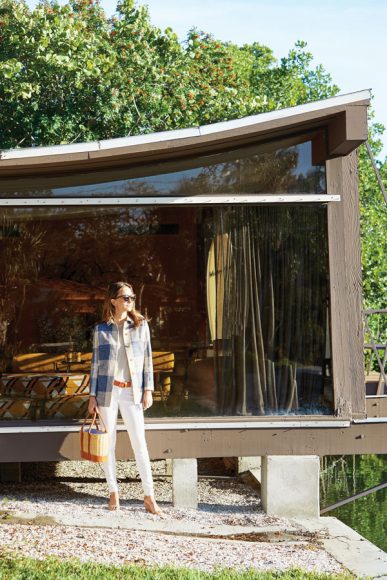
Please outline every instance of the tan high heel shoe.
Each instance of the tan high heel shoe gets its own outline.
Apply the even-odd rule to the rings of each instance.
[[[119,511],[120,507],[118,492],[112,492],[110,495],[110,496],[108,504],[108,509],[111,511]]]
[[[157,504],[156,500],[151,496],[144,496],[144,505],[147,512],[156,515],[162,515],[163,513],[162,511]]]

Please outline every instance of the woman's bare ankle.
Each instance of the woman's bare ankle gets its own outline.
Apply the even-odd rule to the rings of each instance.
[[[110,495],[108,505],[109,510],[114,511],[119,509],[119,496],[118,492],[111,492]]]
[[[146,511],[153,514],[160,515],[162,514],[162,510],[159,507],[153,495],[147,495],[149,496],[144,496],[144,504]]]

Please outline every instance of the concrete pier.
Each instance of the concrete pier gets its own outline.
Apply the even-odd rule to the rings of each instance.
[[[173,503],[174,507],[197,509],[198,505],[198,478],[197,459],[172,459],[172,483]]]
[[[254,470],[256,474],[260,473],[261,469],[261,456],[249,456],[247,457],[238,457],[238,474],[243,473],[247,471],[252,471]]]
[[[261,477],[261,495],[262,505],[267,514],[283,517],[301,517],[318,518],[320,513],[319,500],[319,478],[320,464],[318,456],[264,456],[262,460]]]

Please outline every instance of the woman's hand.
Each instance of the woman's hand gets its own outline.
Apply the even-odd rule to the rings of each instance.
[[[98,409],[98,407],[96,397],[92,396],[89,398],[88,409],[88,413],[90,414],[94,414]]]
[[[152,391],[148,390],[145,390],[143,395],[143,399],[142,403],[144,411],[151,407],[153,403],[153,400]]]

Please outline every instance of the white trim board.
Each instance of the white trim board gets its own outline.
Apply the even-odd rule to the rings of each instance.
[[[341,195],[330,195],[326,194],[318,195],[311,194],[267,195],[256,194],[249,195],[239,194],[237,195],[215,195],[207,196],[203,195],[189,196],[157,197],[124,197],[116,198],[112,197],[78,198],[71,197],[67,198],[8,198],[0,199],[0,206],[14,207],[45,206],[95,206],[106,205],[113,206],[117,205],[124,206],[159,205],[211,205],[244,204],[305,203],[319,203],[340,202]]]
[[[144,428],[148,431],[185,430],[183,431],[217,429],[262,429],[317,428],[349,428],[351,424],[350,421],[323,420],[315,421],[311,420],[305,421],[296,421],[272,421],[246,422],[242,421],[234,422],[219,422],[197,423],[190,422],[172,423],[146,423]],[[43,426],[30,426],[4,427],[0,426],[0,434],[34,433],[75,432],[80,432],[81,425],[68,425],[64,426],[58,425]],[[117,428],[120,432],[127,430],[123,424],[118,424]]]
[[[381,423],[387,423],[387,417],[369,417],[371,418],[361,419],[353,419],[353,423],[356,424],[362,424]]]

